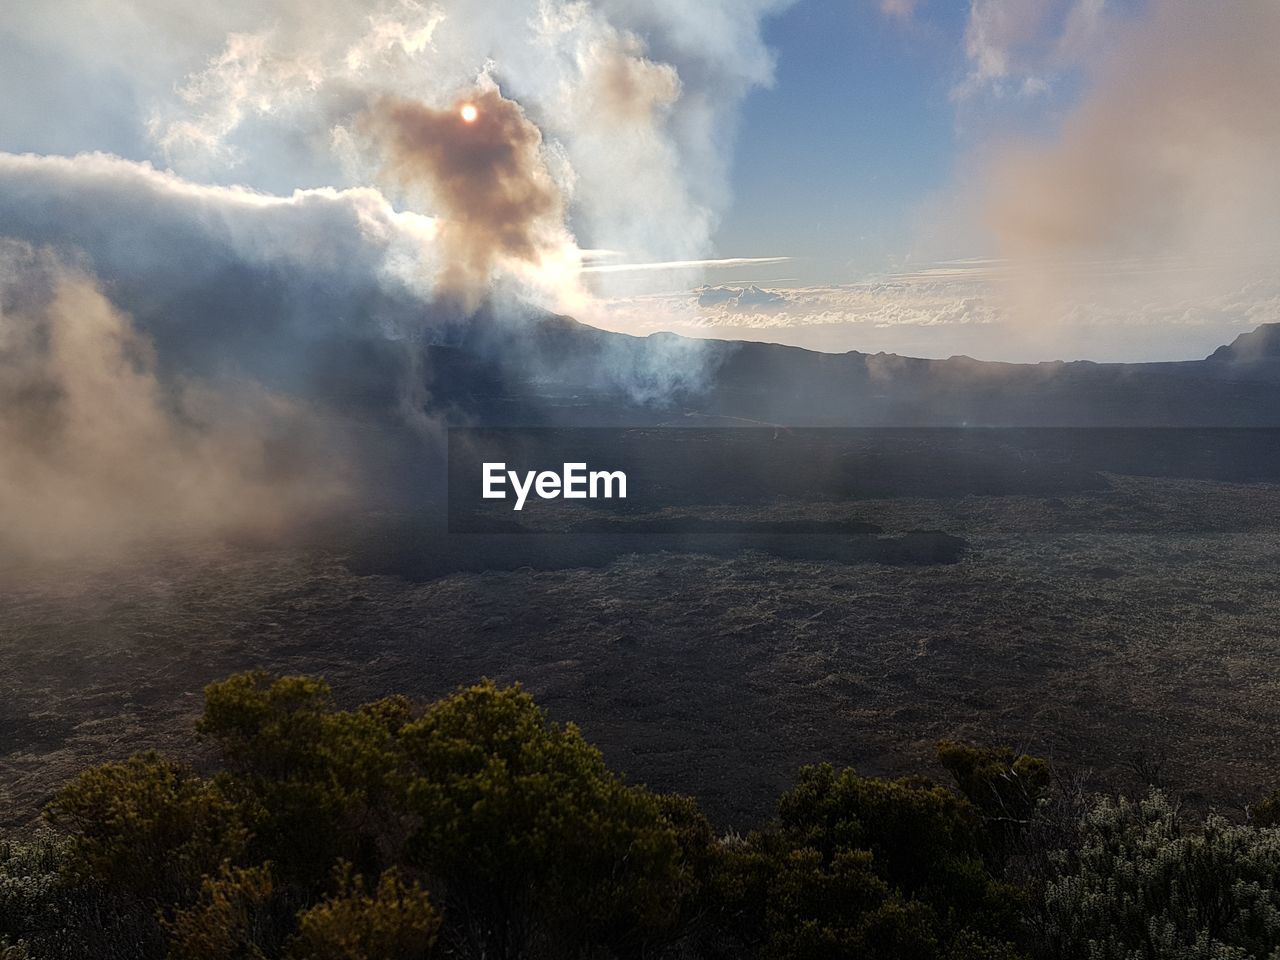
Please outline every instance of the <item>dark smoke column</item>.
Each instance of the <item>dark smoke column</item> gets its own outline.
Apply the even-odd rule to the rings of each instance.
[[[443,218],[439,234],[445,263],[439,281],[442,294],[455,299],[469,312],[485,297],[495,266],[505,257],[537,264],[554,241],[564,220],[564,200],[543,159],[541,134],[516,102],[505,98],[495,89],[483,89],[443,110],[403,98],[383,98],[364,117],[363,130],[378,143],[385,159],[385,174],[408,192],[426,192]]]

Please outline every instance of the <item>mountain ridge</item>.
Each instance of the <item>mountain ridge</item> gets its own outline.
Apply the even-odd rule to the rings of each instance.
[[[475,324],[452,346],[464,355],[487,357],[509,397],[504,423],[525,404],[537,406],[541,419],[568,425],[670,421],[673,411],[789,425],[826,426],[1113,426],[1280,427],[1280,324],[1265,324],[1200,360],[1135,362],[1056,361],[1022,364],[960,357],[929,359],[851,351],[834,355],[786,345],[746,341],[695,340],[664,332],[641,337],[602,330],[567,317],[547,315],[528,324]]]

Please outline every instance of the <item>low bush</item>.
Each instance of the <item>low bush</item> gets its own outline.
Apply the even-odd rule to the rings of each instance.
[[[204,780],[187,769],[152,752],[88,770],[62,790],[46,809],[46,819],[69,838],[67,870],[80,879],[98,881],[114,893],[126,894],[150,906],[186,902],[199,890],[203,877],[217,870],[222,862],[242,854],[248,839],[242,808],[215,782]]]
[[[1082,822],[1078,847],[1056,855],[1057,874],[1046,885],[1040,919],[1044,956],[1096,960],[1227,960],[1280,957],[1280,828],[1235,825],[1214,814],[1199,822],[1183,819],[1164,795],[1156,791],[1140,802],[1106,799],[1099,801]]]
[[[430,707],[420,719],[403,727],[400,737],[412,774],[407,786],[407,803],[419,825],[410,841],[411,861],[442,881],[446,904],[465,925],[468,940],[483,956],[524,956],[535,943],[566,956],[593,944],[619,950],[667,938],[681,915],[681,905],[690,891],[688,865],[667,807],[652,792],[628,784],[607,768],[599,751],[587,744],[575,726],[553,724],[520,687],[501,689],[488,683],[464,690]]]
[[[920,778],[880,779],[824,765],[803,768],[768,823],[746,836],[719,837],[692,798],[658,794],[618,776],[572,724],[554,723],[523,689],[482,683],[425,706],[394,696],[350,710],[339,709],[322,680],[251,673],[209,686],[199,730],[217,749],[217,769],[206,777],[152,752],[87,770],[63,789],[45,810],[50,830],[0,844],[0,960],[421,960],[427,958],[802,960],[1012,960],[1036,956],[1061,960],[1280,960],[1280,825],[1280,800],[1257,804],[1247,825],[1183,818],[1160,793],[1139,802],[1103,799],[1086,809],[1063,798],[1043,761],[1010,751],[943,742],[938,758],[955,780],[954,790]]]
[[[976,810],[960,795],[922,780],[880,780],[824,765],[802,769],[795,787],[780,799],[778,823],[731,849],[724,869],[726,910],[749,947],[770,958],[881,957],[942,958],[965,949],[972,956],[1016,956],[1020,897],[993,877],[982,861],[983,828]]]
[[[255,868],[236,868],[224,865],[217,876],[205,878],[198,901],[190,907],[177,910],[172,918],[163,922],[169,943],[168,956],[173,960],[263,960],[274,955],[281,940],[281,921],[275,901],[276,891],[269,863]]]
[[[336,893],[299,915],[297,932],[288,943],[285,953],[288,960],[423,960],[432,955],[442,921],[427,892],[418,884],[405,884],[395,867],[384,873],[373,892],[366,892],[362,878],[351,874],[350,864],[343,864],[336,871]]]

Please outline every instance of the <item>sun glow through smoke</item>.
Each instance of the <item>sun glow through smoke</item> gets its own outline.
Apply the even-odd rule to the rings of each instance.
[[[475,122],[478,117],[478,111],[475,105],[468,103],[461,106],[460,111],[460,115],[463,122],[470,124]]]

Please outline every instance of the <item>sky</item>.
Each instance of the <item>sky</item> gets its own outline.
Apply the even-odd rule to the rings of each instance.
[[[144,275],[176,290],[199,279],[209,248],[248,263],[291,245],[325,262],[340,239],[309,234],[317,208],[356,226],[346,242],[369,275],[344,279],[468,311],[496,296],[626,332],[773,340],[818,349],[1010,360],[1160,360],[1198,357],[1260,323],[1280,321],[1279,163],[1280,10],[1273,0],[969,0],[585,0],[274,0],[197,4],[171,0],[13,0],[0,34],[0,237],[49,247],[82,265],[108,296]],[[250,202],[270,225],[243,232],[228,227]],[[487,105],[473,123],[458,121],[463,102]],[[121,208],[132,190],[147,193],[146,204]]]
[[[764,23],[764,37],[777,58],[773,86],[753,92],[744,103],[741,138],[734,157],[733,192],[737,200],[727,212],[716,238],[719,251],[728,256],[783,249],[798,259],[787,272],[810,282],[833,282],[880,271],[910,250],[912,212],[921,197],[945,187],[952,168],[958,135],[948,91],[964,65],[956,40],[963,32],[965,20],[961,6],[948,4],[928,23],[880,15],[870,4],[801,2]]]

